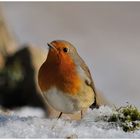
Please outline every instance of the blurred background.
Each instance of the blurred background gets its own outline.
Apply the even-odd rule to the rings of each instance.
[[[36,75],[38,68],[45,59],[47,55],[47,42],[58,39],[66,40],[74,44],[78,51],[89,67],[95,83],[96,88],[106,97],[109,102],[117,106],[126,105],[127,102],[140,108],[140,73],[139,75],[140,69],[140,2],[0,2],[0,9],[8,31],[10,35],[6,49],[1,49],[5,58],[5,54],[9,54],[3,65],[9,68],[12,65],[19,56],[21,61],[16,61],[16,75],[16,79],[13,81],[18,81],[25,79],[26,75],[31,76],[31,80],[36,81]],[[32,103],[33,106],[39,106],[44,107],[38,94],[39,90],[35,83],[31,86],[25,82],[27,85],[26,89],[16,89],[16,96],[19,96],[19,92],[23,91],[23,97],[26,93],[29,97],[27,90],[31,88],[34,91],[28,93],[36,92],[35,103],[33,100],[32,95],[28,102],[25,102],[26,98],[18,100],[22,105],[26,105]],[[3,94],[12,95],[7,91],[2,90],[8,86],[3,77],[6,70],[2,68],[1,77],[2,92],[7,92]],[[26,65],[33,73],[33,77],[30,73],[29,69],[21,71],[18,69]],[[31,65],[35,66],[35,70],[31,67],[29,66]],[[1,104],[5,98],[1,97]],[[20,52],[16,52],[17,49],[23,50]],[[36,98],[40,99],[36,104]],[[25,64],[27,61],[32,64]],[[12,104],[15,106],[15,100]],[[3,103],[4,106],[9,106],[11,105],[6,105]],[[27,55],[31,54],[31,58]],[[9,99],[11,103],[11,95]],[[7,77],[9,86],[9,79]],[[26,84],[20,83],[22,85]]]

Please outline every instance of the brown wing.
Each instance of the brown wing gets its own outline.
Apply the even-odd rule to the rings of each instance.
[[[76,63],[78,67],[79,65],[84,71],[87,76],[87,80],[85,77],[85,84],[86,84],[92,88],[95,95],[94,97],[95,97],[94,103],[90,106],[90,108],[94,108],[99,106],[97,103],[97,95],[96,97],[97,93],[94,85],[94,83],[91,76],[89,69],[83,59],[81,58],[73,45],[69,43],[69,46],[71,46],[72,51],[69,51],[69,53]]]
[[[88,67],[85,63],[83,59],[79,56],[80,63],[80,67],[85,71],[85,73],[89,79],[90,80],[86,79],[85,78],[85,83],[92,88],[95,95],[94,98],[95,98],[94,103],[89,107],[93,109],[93,108],[97,108],[100,106],[97,104],[96,97],[97,93],[95,87],[92,77],[90,71]]]

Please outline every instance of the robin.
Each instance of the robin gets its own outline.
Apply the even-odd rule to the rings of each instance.
[[[66,41],[60,40],[56,40],[49,43],[48,42],[49,50],[48,55],[46,60],[41,66],[39,70],[38,79],[39,86],[41,90],[45,100],[51,106],[56,110],[60,112],[59,116],[57,117],[60,118],[62,114],[62,113],[71,114],[75,113],[76,112],[81,111],[81,118],[83,114],[82,110],[84,109],[98,107],[97,103],[96,102],[96,92],[95,88],[89,69],[83,60],[79,55],[77,52],[75,47],[70,43]]]

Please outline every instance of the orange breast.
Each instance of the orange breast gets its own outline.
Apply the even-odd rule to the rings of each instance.
[[[52,87],[54,86],[65,93],[74,95],[77,94],[80,88],[81,81],[79,75],[77,73],[75,64],[68,58],[66,58],[66,61],[62,61],[64,62],[57,64],[59,63],[53,63],[51,62],[47,59],[43,65],[41,67],[39,71],[38,79],[39,85],[42,91],[46,91]]]

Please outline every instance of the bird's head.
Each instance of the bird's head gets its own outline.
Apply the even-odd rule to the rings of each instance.
[[[60,40],[56,40],[54,41],[50,42],[52,43],[48,43],[49,50],[48,57],[47,56],[48,61],[51,61],[49,62],[56,64],[54,63],[59,64],[70,64],[75,63],[76,57],[78,55],[76,50],[74,46],[70,43],[66,41]]]

